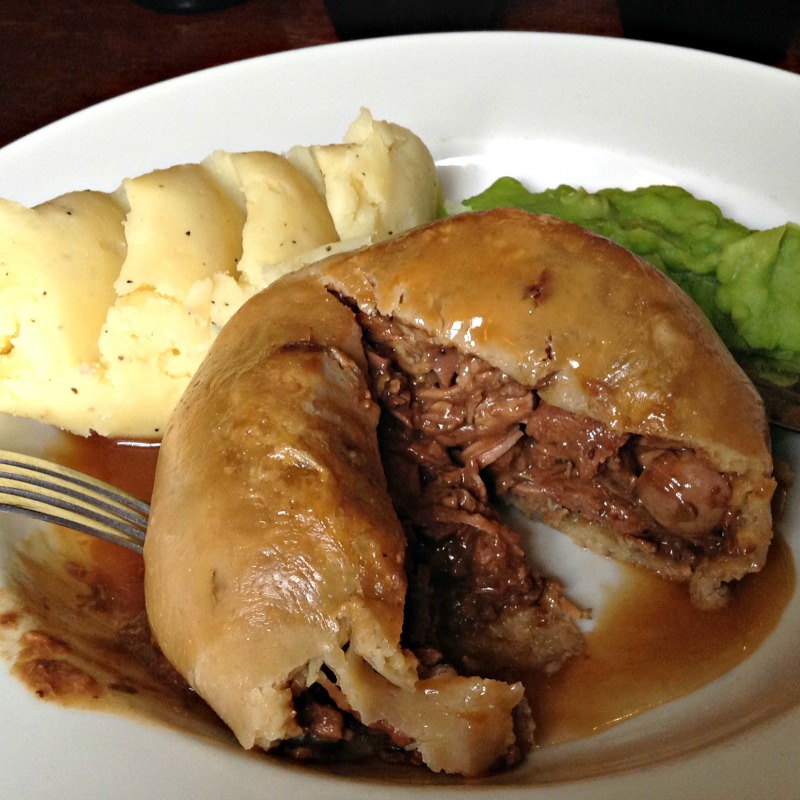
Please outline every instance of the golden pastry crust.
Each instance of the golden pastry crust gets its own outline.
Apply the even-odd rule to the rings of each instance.
[[[668,440],[703,453],[718,471],[733,474],[733,494],[738,514],[737,551],[723,558],[706,560],[693,568],[656,554],[641,542],[618,534],[604,525],[588,524],[574,513],[554,523],[592,549],[639,563],[677,580],[692,580],[692,592],[701,604],[713,604],[717,586],[763,566],[771,536],[770,498],[774,487],[767,421],[761,399],[693,301],[658,270],[611,241],[570,223],[509,208],[459,215],[351,255],[331,258],[311,268],[323,282],[360,306],[423,329],[435,340],[478,356],[537,393],[547,403],[602,422],[609,430]]]
[[[416,657],[400,647],[406,584],[404,569],[405,536],[387,495],[375,431],[380,412],[370,397],[360,336],[353,313],[316,282],[290,278],[249,301],[218,338],[173,415],[162,443],[145,551],[147,611],[152,629],[165,655],[228,724],[245,747],[268,747],[301,733],[293,705],[293,689],[334,680],[364,725],[379,723],[402,733],[432,769],[467,774],[483,774],[515,744],[512,711],[523,699],[522,685],[447,674],[418,681]]]
[[[418,330],[438,344],[476,356],[539,396],[535,402],[600,422],[612,436],[630,434],[698,453],[729,482],[728,512],[735,516],[734,546],[690,564],[661,553],[649,543],[563,509],[549,520],[588,547],[689,582],[699,604],[714,604],[719,584],[761,567],[771,536],[771,461],[764,410],[756,393],[691,301],[656,270],[611,242],[570,224],[517,211],[503,210],[454,217],[350,255],[335,256],[284,278],[246,303],[221,333],[171,419],[161,450],[145,553],[147,606],[152,628],[167,657],[231,727],[243,745],[268,747],[300,733],[292,693],[318,683],[366,724],[398,732],[432,769],[479,775],[504,759],[515,744],[514,710],[522,708],[522,686],[446,673],[419,680],[417,659],[400,645],[406,589],[404,533],[389,499],[377,442],[378,407],[371,398],[365,346],[355,310]]]
[[[755,467],[767,472],[772,467],[763,408],[759,395],[689,297],[658,270],[609,240],[560,219],[508,209],[459,215],[367,250],[328,259],[315,267],[323,281],[365,307],[422,328],[437,339],[479,356],[523,384],[536,388],[543,400],[598,420],[611,429],[676,440],[709,453],[721,470],[740,471]]]

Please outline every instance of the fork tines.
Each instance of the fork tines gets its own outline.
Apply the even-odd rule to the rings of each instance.
[[[74,470],[33,457],[0,450],[0,510],[21,513],[90,534],[141,553],[146,532],[149,504],[106,483]]]

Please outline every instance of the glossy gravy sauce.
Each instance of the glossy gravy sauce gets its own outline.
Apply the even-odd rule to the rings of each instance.
[[[765,568],[760,574],[748,576],[735,587],[730,605],[721,611],[700,611],[692,606],[685,588],[631,567],[623,569],[624,578],[586,636],[586,650],[554,676],[535,676],[526,682],[535,717],[538,747],[589,736],[654,707],[687,694],[715,679],[751,655],[776,625],[795,588],[795,571],[789,547],[777,536]],[[67,531],[57,536],[55,549],[22,553],[12,582],[31,625],[20,631],[21,645],[13,671],[40,696],[69,704],[116,711],[127,711],[225,741],[233,741],[227,729],[160,656],[144,623],[143,566],[141,557],[122,548]],[[94,437],[86,439],[62,434],[48,454],[53,460],[94,475],[144,499],[150,499],[158,447],[141,444],[121,443]],[[21,627],[21,614],[16,610],[0,613],[0,629]]]
[[[146,622],[142,556],[119,546],[69,530],[47,526],[24,541],[6,566],[7,589],[0,598],[7,609],[11,595],[12,609],[0,614],[0,634],[16,636],[12,672],[39,697],[65,705],[132,715],[142,720],[159,723],[234,745],[236,741],[228,729],[164,658],[154,644]],[[104,480],[144,500],[150,500],[159,447],[148,443],[121,443],[97,437],[86,438],[61,434],[46,454],[47,458]]]
[[[685,586],[665,581],[640,569],[625,567],[623,581],[599,614],[593,630],[585,637],[585,651],[552,676],[537,676],[526,682],[536,724],[538,745],[554,744],[591,735],[645,711],[693,692],[736,666],[754,652],[776,625],[795,588],[795,572],[790,549],[780,537],[775,537],[767,563],[760,573],[747,576],[734,587],[729,605],[718,611],[701,611],[692,606]]]

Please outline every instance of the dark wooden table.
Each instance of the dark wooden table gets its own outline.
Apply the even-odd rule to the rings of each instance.
[[[138,5],[132,0],[0,0],[0,147],[44,125],[90,105],[152,83],[197,70],[253,56],[339,41],[323,0],[249,0],[222,10],[190,15],[162,14]],[[624,35],[616,0],[506,0],[495,27],[506,30],[554,31],[618,37]],[[773,66],[800,74],[800,34],[798,30],[785,57]]]

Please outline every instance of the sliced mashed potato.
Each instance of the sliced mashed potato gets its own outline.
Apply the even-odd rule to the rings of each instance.
[[[349,128],[342,144],[292,148],[287,156],[317,187],[325,197],[340,239],[365,239],[375,242],[429,221],[435,217],[439,198],[439,185],[432,159],[424,143],[410,131],[396,124],[384,121],[375,121],[366,109],[360,115]]]
[[[32,208],[0,199],[0,411],[49,423],[83,435],[93,432],[112,437],[159,438],[170,413],[217,333],[244,301],[281,275],[336,251],[370,243],[435,218],[439,191],[433,159],[420,139],[402,126],[375,120],[364,110],[345,135],[345,143],[294,149],[286,156],[266,152],[234,153],[216,151],[200,164],[179,165],[124,180],[115,193],[75,192]]]

